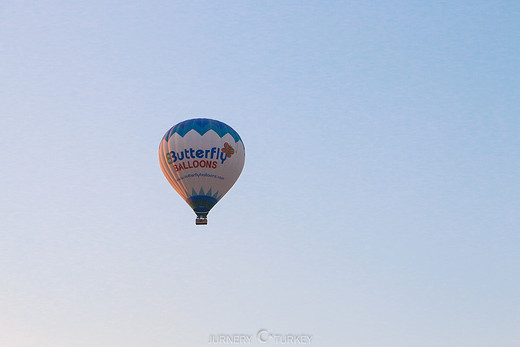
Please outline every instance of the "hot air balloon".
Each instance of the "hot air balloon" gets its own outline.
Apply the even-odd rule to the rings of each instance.
[[[167,131],[160,143],[159,150],[159,160],[162,171],[171,185],[177,192],[190,206],[196,214],[196,225],[207,225],[207,214],[215,205],[229,190],[235,183],[242,171],[245,160],[245,147],[238,133],[228,125],[217,120],[202,118],[186,120],[177,124]]]

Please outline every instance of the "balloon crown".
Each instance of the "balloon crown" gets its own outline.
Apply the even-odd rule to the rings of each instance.
[[[182,137],[184,137],[189,131],[193,130],[197,132],[202,136],[210,130],[214,131],[221,137],[225,136],[226,134],[230,134],[236,142],[241,141],[241,139],[237,132],[232,128],[226,124],[217,120],[202,118],[196,118],[194,119],[190,119],[179,123],[170,129],[164,136],[164,140],[168,141],[171,136],[176,133]]]

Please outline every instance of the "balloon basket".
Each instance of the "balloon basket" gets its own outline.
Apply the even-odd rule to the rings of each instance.
[[[197,217],[195,221],[195,224],[198,225],[207,225],[207,218],[201,218]]]

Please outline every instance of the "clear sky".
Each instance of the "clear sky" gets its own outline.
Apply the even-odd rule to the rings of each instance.
[[[278,346],[274,336],[262,344],[256,334],[262,329],[284,336],[312,335],[311,346],[479,347],[520,345],[520,3],[516,1],[137,1],[124,0],[36,1],[2,0],[0,7],[0,346],[109,346],[206,346],[215,335],[252,336],[251,346]],[[239,132],[246,146],[246,166],[235,186],[210,213],[208,227],[195,227],[193,211],[171,188],[160,170],[157,151],[162,136],[174,124],[192,117],[211,117],[225,122]]]

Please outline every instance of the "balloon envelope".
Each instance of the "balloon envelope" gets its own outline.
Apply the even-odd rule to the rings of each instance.
[[[159,147],[159,160],[162,171],[171,185],[183,199],[187,202],[197,215],[196,224],[207,224],[207,215],[213,207],[229,190],[237,180],[243,168],[245,160],[245,147],[238,133],[229,126],[222,122],[212,119],[198,118],[184,121],[174,126],[164,135]]]

